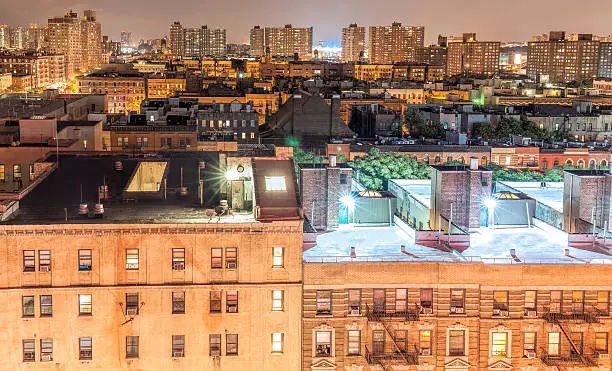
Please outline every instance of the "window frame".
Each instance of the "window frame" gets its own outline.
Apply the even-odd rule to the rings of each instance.
[[[284,290],[272,290],[272,311],[276,312],[280,312],[284,311]],[[275,298],[276,293],[280,293],[280,298],[276,297]],[[280,305],[276,305],[276,303],[280,303]]]
[[[490,356],[493,358],[508,358],[509,342],[509,336],[508,332],[504,331],[494,331],[491,333]],[[503,344],[499,343],[499,339],[496,340],[496,335],[500,335],[503,336]],[[503,350],[497,349],[495,348],[503,345]],[[495,344],[497,340],[498,344]]]
[[[284,353],[284,333],[272,333],[271,337],[272,343],[272,353],[279,354]]]
[[[139,336],[129,335],[127,336],[126,337],[126,349],[125,358],[129,359],[134,358],[139,358]]]
[[[221,356],[221,349],[222,345],[221,340],[221,334],[209,334],[209,356]]]
[[[357,356],[361,355],[361,330],[347,330],[347,356]]]
[[[92,304],[93,299],[92,294],[78,294],[79,308],[79,315],[82,316],[91,316],[93,311],[93,302]],[[85,298],[89,297],[89,302],[82,302],[81,297]],[[86,309],[89,308],[89,311],[83,309]]]
[[[465,346],[466,334],[466,329],[448,329],[448,356],[454,357],[461,356],[465,356],[466,352]],[[453,347],[460,343],[452,339],[461,339],[461,349]]]
[[[419,330],[419,355],[423,356],[423,350],[425,349],[429,350],[429,356],[432,356],[432,338],[431,334],[432,330],[427,329],[425,330]],[[427,347],[423,347],[423,345],[427,345]]]
[[[39,267],[39,271],[43,271],[42,267],[48,267],[49,269],[47,270],[51,270],[51,250],[45,249],[47,250],[38,250]],[[43,257],[44,255],[49,256],[47,257]],[[44,261],[45,263],[42,262]]]
[[[287,192],[287,181],[286,176],[265,176],[264,179],[265,188],[266,192]]]
[[[209,313],[221,313],[222,311],[222,291],[218,290],[211,290],[209,296],[210,303],[209,304]],[[215,297],[218,296],[218,298]],[[212,297],[215,296],[214,298]]]
[[[561,348],[561,340],[560,333],[558,332],[549,332],[547,335],[547,354],[551,356],[557,356],[561,354],[560,352]],[[556,343],[551,343],[551,339],[553,341],[556,334]],[[551,352],[552,347],[556,347],[556,351],[555,352]]]
[[[172,335],[172,357],[175,358],[180,357],[184,357],[185,355],[185,335]],[[176,356],[177,352],[182,354],[180,356]]]
[[[172,314],[184,314],[186,311],[186,295],[185,291],[173,291],[172,294]],[[182,304],[182,310],[181,307],[181,302]],[[182,295],[182,299],[180,298]]]
[[[175,271],[184,271],[185,269],[185,248],[172,248],[172,270]]]
[[[359,314],[361,314],[362,306],[362,290],[360,289],[348,289],[347,293],[348,299],[348,307],[349,315],[352,311],[357,310]],[[356,293],[358,301],[353,298],[351,298],[351,293]]]
[[[238,354],[238,343],[239,345],[238,338],[238,334],[226,334],[226,348],[225,355],[228,356],[237,356]],[[230,351],[230,347],[232,347],[232,346],[236,347]]]
[[[42,362],[49,362],[53,360],[53,339],[51,338],[41,338],[40,341],[40,361]],[[43,361],[43,356],[45,355],[49,355],[50,359],[49,360],[45,360]]]
[[[563,291],[561,290],[551,290],[550,293],[549,305],[549,309],[550,313],[562,313],[563,309]],[[553,293],[557,294],[558,292],[559,296],[558,301],[556,298],[554,302],[553,301]],[[553,309],[553,304],[555,304],[555,308],[558,304],[558,308]]]
[[[505,311],[509,311],[509,291],[505,291],[501,290],[503,291],[493,291],[493,310]],[[501,316],[501,312],[500,314],[495,314],[495,313],[492,315],[497,316]],[[499,302],[498,299],[502,299]]]
[[[33,295],[23,295],[22,298],[22,317],[25,318],[31,318],[35,317],[35,296]],[[26,312],[29,312],[28,308],[29,309],[31,309],[31,314]],[[26,299],[28,302],[27,306],[26,304]],[[29,302],[31,299],[31,305]]]
[[[140,307],[139,302],[139,293],[137,292],[129,292],[125,294],[125,312],[127,316],[127,314],[129,309],[136,309],[136,311],[135,315],[138,315]]]
[[[89,360],[93,359],[93,339],[90,337],[80,337],[79,340],[79,360]],[[88,341],[89,345],[86,345]]]
[[[139,248],[126,248],[125,251],[125,259],[126,257],[125,264],[126,270],[136,271],[139,270]]]
[[[333,311],[332,307],[333,295],[333,290],[316,290],[316,298],[315,296],[316,304],[316,315],[332,315]]]
[[[225,291],[226,301],[226,313],[238,313],[238,309],[239,301],[238,295],[239,295],[237,290],[227,290]]]
[[[524,294],[524,310],[527,311],[536,311],[537,314],[537,290],[526,290]],[[527,293],[533,293],[533,301],[529,298],[527,297],[532,295]]]
[[[223,248],[211,248],[211,269],[223,269]],[[217,251],[220,255],[215,254]]]
[[[598,352],[600,354],[608,354],[609,350],[609,336],[608,332],[595,332],[594,351]],[[605,342],[605,348],[598,348],[598,340],[602,340],[597,338],[602,335],[603,335]]]
[[[23,362],[35,362],[36,360],[36,340],[34,339],[23,339],[22,342],[22,356]],[[27,357],[25,356],[28,355]]]
[[[395,313],[402,314],[407,313],[408,309],[408,289],[404,288],[396,288],[395,291]],[[403,299],[398,299],[399,295],[402,291],[403,293]],[[399,307],[399,311],[398,308],[398,304],[400,304]]]
[[[601,290],[597,292],[597,301],[596,308],[598,311],[600,316],[609,316],[610,312],[609,307],[610,309],[610,291]],[[600,296],[601,294],[605,294],[606,301],[600,301]],[[602,304],[606,304],[604,309],[601,308]]]
[[[78,270],[81,271],[91,271],[92,269],[92,249],[79,249],[78,252]],[[87,261],[89,261],[89,265],[86,264]],[[88,251],[88,256],[87,254]]]
[[[315,331],[315,340],[314,338],[315,346],[315,357],[330,357],[333,355],[332,342],[332,331],[328,330],[323,330],[319,331]],[[319,334],[328,334],[329,342],[319,341]],[[326,352],[320,352],[320,346],[325,346]]]
[[[53,312],[53,310],[52,295],[40,295],[39,298],[39,303],[40,317],[51,317]],[[42,303],[48,299],[50,303]],[[44,298],[45,300],[42,299]]]
[[[453,306],[455,308],[460,308],[464,309],[463,312],[465,312],[466,290],[464,289],[450,289],[450,306],[452,310]],[[460,303],[458,297],[454,297],[454,294],[456,294],[459,293],[460,295]],[[465,314],[463,313],[453,313],[451,310],[451,314]]]
[[[36,251],[34,250],[22,250],[22,254],[23,272],[35,272],[36,270]]]
[[[273,259],[272,268],[283,268],[285,267],[284,262],[285,248],[283,247],[273,247]],[[280,255],[277,254],[277,252],[280,252]]]
[[[238,268],[238,248],[236,247],[226,247],[225,250],[225,269],[232,270],[234,270]]]
[[[419,293],[420,295],[419,301],[419,305],[423,308],[429,308],[433,310],[433,288],[421,288]],[[430,296],[430,300],[423,300],[425,299],[423,298],[427,299],[428,294]],[[428,303],[428,305],[424,305],[424,303]]]

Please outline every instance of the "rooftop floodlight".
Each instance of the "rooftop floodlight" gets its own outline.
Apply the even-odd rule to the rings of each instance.
[[[226,180],[229,181],[238,180],[240,176],[240,175],[236,169],[231,169],[226,171],[225,176]]]
[[[483,201],[485,206],[490,210],[492,211],[493,210],[497,207],[498,203],[496,199],[491,197],[488,197]]]
[[[355,204],[355,200],[349,195],[344,195],[340,200],[342,204],[350,210],[354,210]]]

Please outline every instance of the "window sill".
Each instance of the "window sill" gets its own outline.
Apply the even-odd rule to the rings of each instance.
[[[236,357],[238,356],[237,352],[236,354],[232,353],[233,354],[227,354],[226,352],[226,356],[232,357]]]
[[[33,315],[22,315],[22,319],[28,319],[35,318],[35,316]]]
[[[79,317],[92,317],[92,314],[90,313],[79,313]]]
[[[42,314],[38,317],[43,318],[49,318],[53,317],[52,314]]]
[[[271,352],[271,355],[276,356],[280,356],[284,355],[284,352]]]

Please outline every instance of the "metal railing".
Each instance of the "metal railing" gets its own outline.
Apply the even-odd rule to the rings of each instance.
[[[372,350],[365,344],[365,358],[368,364],[373,365],[378,364],[384,367],[384,362],[391,362],[412,365],[419,365],[419,353],[416,346],[413,352],[404,351],[400,352],[385,345],[378,347],[373,346]]]
[[[408,309],[401,311],[387,311],[386,308],[383,310],[377,310],[366,303],[366,312],[365,314],[369,321],[373,321],[378,322],[383,319],[399,319],[405,321],[419,321],[420,315],[420,308],[416,305],[413,310]]]
[[[594,352],[587,352],[585,351],[581,354],[572,351],[568,354],[562,355],[550,355],[544,347],[542,350],[540,358],[543,363],[548,366],[582,366],[580,365],[588,366],[597,366],[598,362],[598,359]]]
[[[550,307],[546,308],[542,318],[546,321],[550,323],[558,323],[561,321],[575,321],[589,323],[598,323],[600,322],[599,318],[601,315],[600,311],[595,307],[591,310],[585,311],[587,310],[578,311],[570,313],[555,312],[551,312]]]

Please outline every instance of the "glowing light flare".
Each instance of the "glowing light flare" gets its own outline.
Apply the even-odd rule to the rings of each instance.
[[[355,207],[355,200],[350,195],[346,195],[342,197],[341,196],[340,202],[351,211],[353,211]]]

